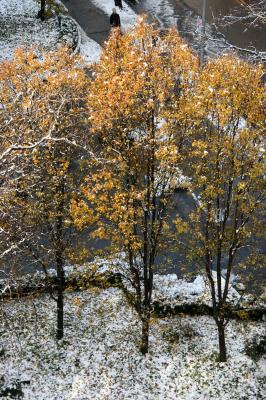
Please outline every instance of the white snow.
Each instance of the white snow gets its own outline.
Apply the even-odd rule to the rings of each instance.
[[[120,289],[111,288],[106,290],[92,289],[88,291],[67,293],[65,306],[66,310],[65,319],[66,327],[64,340],[57,344],[54,338],[56,311],[55,303],[47,296],[20,301],[10,301],[2,304],[1,308],[3,325],[1,331],[0,393],[22,381],[30,381],[22,385],[25,400],[64,400],[69,399],[86,400],[257,400],[263,397],[263,382],[265,361],[253,362],[244,352],[245,341],[255,336],[263,336],[264,326],[259,323],[230,323],[227,328],[227,336],[229,360],[226,364],[221,365],[217,363],[217,332],[213,319],[206,317],[190,317],[180,316],[169,319],[153,320],[151,325],[150,340],[150,353],[145,357],[139,353],[140,324],[135,312],[128,306]]]
[[[36,17],[39,10],[39,6],[37,2],[33,0],[0,0],[0,61],[10,59],[13,55],[16,48],[21,47],[39,46],[45,49],[51,50],[56,48],[60,40],[60,33],[58,23],[56,18],[51,18],[46,21],[42,21]]]
[[[165,304],[173,306],[184,303],[189,304],[205,304],[211,306],[212,302],[209,285],[208,281],[204,275],[197,275],[188,280],[186,277],[182,278],[178,278],[176,274],[158,274],[154,273],[154,280],[153,301],[159,301],[162,305]],[[85,272],[93,271],[97,274],[114,273],[122,273],[125,277],[129,274],[128,269],[128,265],[126,261],[126,257],[124,253],[121,253],[109,259],[97,258],[91,263],[85,266],[76,267],[71,266],[66,269],[67,276],[80,272],[81,274]],[[241,299],[241,295],[232,287],[232,279],[229,286],[228,301],[233,304],[238,304]],[[123,277],[123,283],[127,290],[132,291],[132,288],[129,282]],[[217,279],[216,272],[212,271],[213,278],[216,286]],[[222,276],[221,281],[222,291],[224,288],[225,280]]]
[[[177,26],[178,17],[175,13],[174,9],[172,5],[169,1],[165,0],[146,0],[145,3],[145,10],[157,20],[162,28],[165,27],[165,26],[167,22],[167,27],[176,26]]]
[[[21,47],[27,48],[31,46],[35,46],[49,50],[55,50],[60,44],[60,32],[58,22],[56,17],[47,20],[42,22],[41,20],[36,18],[39,8],[37,1],[33,0],[0,0],[0,61],[12,58],[16,48]],[[79,26],[81,36],[80,53],[88,64],[99,61],[101,50],[101,46],[87,36],[83,29]]]
[[[204,293],[206,289],[206,285],[203,276],[198,276],[191,282],[186,281],[182,279],[178,279],[177,274],[170,274],[166,275],[155,275],[154,279],[155,293],[156,298],[171,298],[173,299],[177,297],[182,296],[187,297]]]
[[[85,32],[81,29],[81,37],[80,54],[83,56],[86,63],[91,64],[99,61],[101,52],[102,50],[101,46],[96,42],[87,36]]]
[[[176,305],[187,304],[199,304],[212,306],[212,302],[209,283],[204,275],[197,275],[192,278],[183,277],[179,279],[176,274],[156,274],[155,272],[154,278],[153,302],[158,302],[163,306],[171,306],[173,309]],[[68,278],[78,277],[78,281],[82,281],[82,276],[91,277],[99,277],[110,274],[122,273],[122,279],[124,287],[129,291],[135,292],[130,282],[126,277],[130,276],[129,269],[126,259],[125,253],[119,253],[108,259],[97,257],[90,263],[83,265],[73,265],[65,266],[65,276]],[[11,287],[25,286],[29,282],[31,286],[38,287],[43,286],[43,281],[45,277],[44,273],[38,271],[33,274],[28,274],[18,279],[14,276],[10,275],[0,280],[0,289],[1,295],[9,291]],[[238,305],[242,299],[245,305],[246,296],[241,296],[232,285],[234,278],[232,277],[229,288],[228,298],[228,302],[234,305]],[[49,269],[48,273],[50,277],[55,277],[57,272],[53,269]],[[215,285],[217,281],[216,273],[214,270],[212,273]],[[225,280],[222,276],[222,289],[224,290]]]
[[[189,304],[205,304],[212,307],[212,300],[208,280],[202,275],[198,275],[191,280],[179,279],[176,274],[159,275],[155,274],[154,279],[154,301],[158,301],[162,304],[174,306],[184,303]],[[228,301],[233,304],[237,304],[241,299],[240,295],[230,284],[228,296]],[[212,272],[215,284],[216,284],[216,272]],[[222,277],[222,290],[224,289],[225,279]]]

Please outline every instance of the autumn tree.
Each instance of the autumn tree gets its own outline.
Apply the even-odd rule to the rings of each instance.
[[[261,221],[258,217],[259,209],[263,206],[265,198],[265,156],[264,152],[265,138],[265,88],[261,83],[262,68],[253,66],[237,59],[227,56],[220,59],[208,62],[199,75],[191,101],[197,105],[191,114],[191,121],[194,125],[194,137],[191,150],[191,166],[194,189],[200,197],[195,210],[190,217],[188,241],[192,250],[192,258],[204,267],[212,299],[213,315],[218,328],[220,361],[227,361],[225,334],[226,320],[225,313],[229,303],[228,295],[230,287],[230,279],[233,272],[242,266],[237,257],[241,248],[245,247],[250,250],[252,238]],[[192,112],[188,107],[188,113]]]
[[[166,246],[166,241],[169,231],[167,213],[172,192],[180,176],[178,165],[183,156],[182,149],[186,140],[186,127],[185,120],[180,125],[179,117],[182,113],[182,108],[191,89],[194,74],[197,69],[197,60],[182,41],[175,29],[169,30],[163,37],[141,18],[133,32],[121,36],[119,32],[113,32],[103,52],[100,62],[95,66],[88,99],[91,129],[99,141],[99,152],[98,162],[91,171],[84,186],[84,201],[72,203],[72,209],[77,223],[82,227],[84,215],[92,216],[99,224],[94,236],[110,239],[111,251],[116,254],[122,251],[126,258],[126,267],[121,272],[134,294],[134,303],[142,324],[141,353],[147,353],[149,346],[149,326],[152,306],[153,278],[156,257]]]
[[[87,79],[81,60],[70,56],[66,48],[55,52],[42,54],[38,59],[34,51],[26,53],[21,50],[17,51],[14,60],[2,63],[0,67],[0,119],[2,148],[6,149],[2,152],[1,159],[5,166],[5,180],[1,187],[0,205],[1,211],[1,224],[0,235],[2,249],[5,256],[16,255],[18,262],[23,259],[28,263],[33,263],[42,268],[49,279],[48,267],[56,267],[56,285],[52,294],[57,304],[57,339],[63,338],[63,311],[64,307],[63,296],[65,285],[64,265],[71,257],[71,249],[73,226],[69,210],[69,202],[78,191],[80,175],[78,160],[88,144],[87,137],[85,101],[87,89]]]

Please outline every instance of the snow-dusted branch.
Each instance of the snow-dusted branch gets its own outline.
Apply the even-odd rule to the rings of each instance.
[[[250,2],[242,1],[240,2],[240,6],[236,8],[234,14],[223,16],[222,21],[227,25],[232,25],[240,22],[251,26],[266,25],[266,0],[262,0],[260,1],[254,1]]]

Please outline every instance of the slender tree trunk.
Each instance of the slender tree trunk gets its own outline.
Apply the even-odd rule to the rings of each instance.
[[[58,292],[57,303],[57,328],[56,339],[59,340],[63,338],[64,334],[64,309],[63,298],[63,294],[62,290],[59,294]]]
[[[56,338],[59,340],[63,338],[64,334],[64,297],[65,279],[63,265],[63,261],[62,256],[59,256],[57,260],[57,331]]]
[[[45,18],[45,10],[46,4],[46,0],[41,0],[41,7],[37,17],[40,18],[43,22]]]
[[[217,325],[218,329],[219,345],[219,362],[226,362],[227,360],[226,348],[225,335],[225,328],[223,322],[218,322]]]
[[[147,354],[149,349],[149,329],[150,319],[150,315],[146,314],[142,319],[142,330],[141,345],[140,350],[143,355]]]
[[[63,338],[64,332],[64,296],[65,282],[64,263],[64,259],[63,252],[64,254],[63,245],[63,223],[64,201],[64,193],[65,191],[64,182],[60,182],[60,183],[57,189],[57,193],[59,196],[59,202],[57,206],[56,231],[56,237],[55,244],[56,248],[55,251],[56,259],[57,281],[57,331],[56,338],[59,340]]]

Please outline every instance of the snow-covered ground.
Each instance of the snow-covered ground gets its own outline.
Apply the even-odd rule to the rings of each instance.
[[[206,317],[180,317],[151,321],[150,352],[145,358],[138,350],[140,329],[140,324],[134,311],[128,306],[120,289],[111,288],[106,290],[94,289],[78,293],[72,292],[66,294],[66,328],[64,340],[57,344],[54,339],[55,320],[56,312],[55,303],[47,296],[20,301],[11,301],[2,304],[2,320],[0,358],[0,398],[4,394],[5,399],[11,398],[8,394],[13,386],[13,393],[22,391],[26,400],[64,400],[68,399],[85,400],[256,400],[264,399],[263,370],[266,361],[261,359],[256,363],[245,354],[245,341],[256,335],[262,335],[264,327],[259,323],[244,324],[235,322],[229,324],[227,330],[229,361],[225,364],[217,364],[217,334],[213,319]]]
[[[0,61],[3,60],[12,58],[14,52],[17,47],[39,46],[45,49],[55,49],[57,46],[60,39],[60,31],[57,19],[53,18],[43,22],[36,17],[39,10],[39,6],[37,2],[33,0],[0,0]]]
[[[81,30],[81,36],[80,53],[84,58],[86,62],[86,63],[91,64],[99,61],[101,52],[102,50],[101,46],[96,42],[87,36],[85,32]]]
[[[178,277],[175,273],[170,274],[154,274],[154,285],[152,301],[161,307],[171,307],[173,310],[176,306],[185,305],[200,305],[212,307],[212,302],[210,290],[208,282],[204,275],[199,275]],[[92,262],[82,265],[71,265],[65,266],[65,275],[68,282],[77,281],[81,282],[85,280],[87,282],[102,281],[106,281],[111,275],[116,276],[121,274],[123,286],[130,292],[134,292],[130,281],[125,278],[130,275],[128,264],[127,265],[126,258],[124,253],[120,253],[108,258],[104,258],[96,257]],[[0,295],[4,296],[19,289],[30,287],[33,291],[44,287],[45,283],[45,274],[40,271],[23,275],[10,271],[2,271],[3,277],[0,281]],[[229,287],[228,302],[233,306],[238,306],[244,308],[250,308],[250,293],[241,294],[235,289],[235,285],[239,287],[244,286],[239,283],[239,277],[232,275],[231,283]],[[265,307],[263,300],[259,297],[256,299],[251,295],[253,307]],[[48,274],[51,278],[56,276],[56,269],[49,269]],[[216,282],[215,270],[213,271],[214,282]],[[222,276],[222,288],[224,287],[225,281]]]
[[[189,281],[185,279],[180,279],[174,274],[168,274],[166,275],[154,275],[154,300],[158,302],[162,305],[171,305],[173,306],[181,304],[199,304],[212,306],[212,303],[210,291],[206,278],[202,275],[198,275]],[[236,305],[240,301],[241,297],[239,293],[230,285],[228,296],[228,300],[232,305]],[[225,281],[222,277],[222,287],[224,289]],[[215,272],[213,272],[215,282]]]
[[[145,0],[145,2],[144,6],[146,11],[154,18],[159,21],[161,28],[165,27],[167,20],[167,26],[177,26],[178,21],[179,17],[175,12],[173,6],[166,0]]]
[[[47,50],[55,50],[62,41],[62,37],[59,26],[58,19],[55,17],[42,21],[36,17],[40,7],[36,0],[0,0],[0,61],[11,59],[16,48],[21,47],[27,48],[31,46],[35,46]],[[83,30],[79,27],[81,35],[80,50],[81,55],[84,56],[85,60],[88,64],[98,61],[100,56],[101,48],[98,44],[87,36]],[[65,7],[61,5],[63,9]],[[57,0],[59,4],[61,3]]]

